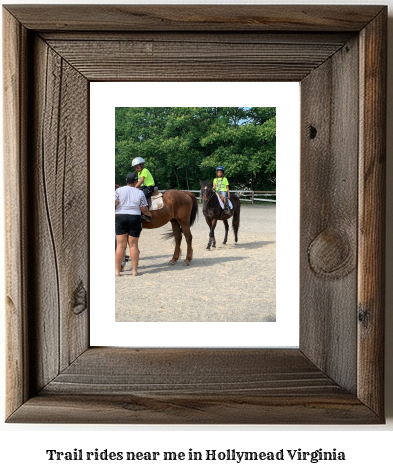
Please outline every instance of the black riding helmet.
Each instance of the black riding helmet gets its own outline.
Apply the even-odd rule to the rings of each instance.
[[[138,180],[137,174],[136,174],[132,172],[131,172],[127,174],[126,178],[126,182],[129,183],[133,183]]]

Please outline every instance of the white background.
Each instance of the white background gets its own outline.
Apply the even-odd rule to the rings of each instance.
[[[299,170],[300,104],[299,83],[115,83],[105,83],[97,82],[90,85],[91,167],[90,171],[91,195],[91,230],[96,236],[91,245],[90,273],[91,345],[102,346],[158,347],[163,346],[180,347],[298,347],[298,326],[299,316],[296,310],[299,305]],[[168,107],[221,106],[242,106],[276,107],[277,119],[277,288],[276,308],[277,321],[273,323],[216,323],[212,322],[186,323],[125,323],[115,322],[115,302],[113,268],[113,252],[102,252],[105,248],[113,250],[113,193],[115,149],[115,107],[146,106]],[[97,222],[102,222],[103,216],[107,216],[98,235],[94,230]],[[137,296],[139,282],[134,280],[131,294]],[[181,308],[181,312],[186,312],[188,308]]]
[[[172,450],[180,451],[212,449],[223,450],[230,449],[263,451],[300,448],[306,451],[322,448],[328,450],[335,448],[346,452],[348,461],[341,463],[326,463],[292,462],[267,464],[258,462],[237,464],[230,462],[194,464],[181,462],[166,464],[144,464],[112,463],[95,461],[93,467],[95,473],[106,472],[114,467],[117,473],[129,473],[136,469],[140,472],[152,472],[154,468],[164,472],[212,472],[223,469],[227,472],[277,472],[285,467],[296,473],[313,472],[330,472],[347,473],[350,469],[361,473],[373,471],[390,472],[392,468],[391,447],[393,443],[393,326],[392,319],[393,297],[393,222],[392,218],[393,202],[392,182],[393,178],[393,138],[391,132],[388,136],[387,251],[386,338],[386,402],[387,424],[383,426],[178,426],[114,426],[14,425],[2,424],[0,434],[0,467],[3,472],[28,471],[46,473],[67,472],[85,473],[88,469],[85,462],[49,462],[44,450],[51,449],[65,451],[80,448],[92,451],[96,448],[117,451],[153,450],[157,451]],[[388,131],[393,129],[392,75],[393,43],[392,12],[393,0],[382,2],[378,0],[357,1],[340,3],[365,4],[389,4],[389,21]],[[297,3],[315,3],[305,0],[298,2],[285,2],[269,0],[268,4]],[[63,1],[57,3],[111,3],[84,0],[80,2]],[[0,405],[4,406],[4,388],[0,387]],[[4,368],[6,353],[2,350],[0,368]],[[262,2],[221,2],[216,0],[211,3],[247,3],[259,4]],[[4,283],[0,287],[0,300],[4,302]],[[4,322],[0,327],[4,349]],[[4,275],[3,261],[1,259],[0,278]],[[1,222],[3,226],[3,206],[0,202]],[[330,2],[325,0],[317,3],[336,4],[336,0]],[[186,2],[181,3],[210,3],[206,1]],[[155,3],[177,3],[167,0]],[[117,0],[113,3],[133,3]],[[10,0],[7,3],[22,3]],[[4,233],[0,228],[0,239]]]

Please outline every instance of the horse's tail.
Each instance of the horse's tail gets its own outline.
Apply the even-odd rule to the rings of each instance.
[[[173,239],[174,242],[175,240],[175,235],[173,231],[169,231],[161,235],[161,238],[164,240],[168,240]],[[180,225],[179,224],[180,233],[183,234],[183,231]],[[174,219],[172,219],[171,222],[174,221],[178,222]]]
[[[190,216],[190,227],[193,225],[198,215],[198,203],[197,199],[193,193],[186,191],[186,195],[187,194],[191,197],[192,201],[192,208]]]
[[[171,231],[167,232],[163,234],[162,234],[161,238],[164,240],[176,239],[175,238],[175,236],[173,232]]]
[[[232,227],[236,235],[240,225],[240,209],[241,203],[239,198],[233,193],[231,193],[231,201],[234,208],[234,212],[232,220]]]

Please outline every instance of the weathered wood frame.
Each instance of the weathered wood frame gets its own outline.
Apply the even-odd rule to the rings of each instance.
[[[383,378],[386,41],[387,7],[372,6],[144,6],[12,5],[3,7],[4,40],[6,217],[7,269],[7,396],[6,417],[8,422],[57,423],[384,423]],[[299,349],[131,349],[89,347],[88,291],[89,287],[89,82],[95,80],[264,81],[276,80],[301,81],[301,293]]]

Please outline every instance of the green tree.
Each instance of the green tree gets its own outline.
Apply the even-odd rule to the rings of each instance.
[[[199,189],[199,179],[205,180],[214,178],[217,165],[224,166],[232,188],[270,189],[275,187],[276,126],[275,118],[276,114],[275,108],[218,107],[170,108],[122,108],[116,108],[116,156],[115,169],[117,182],[123,184],[125,175],[131,170],[131,161],[136,156],[143,156],[160,188]]]

